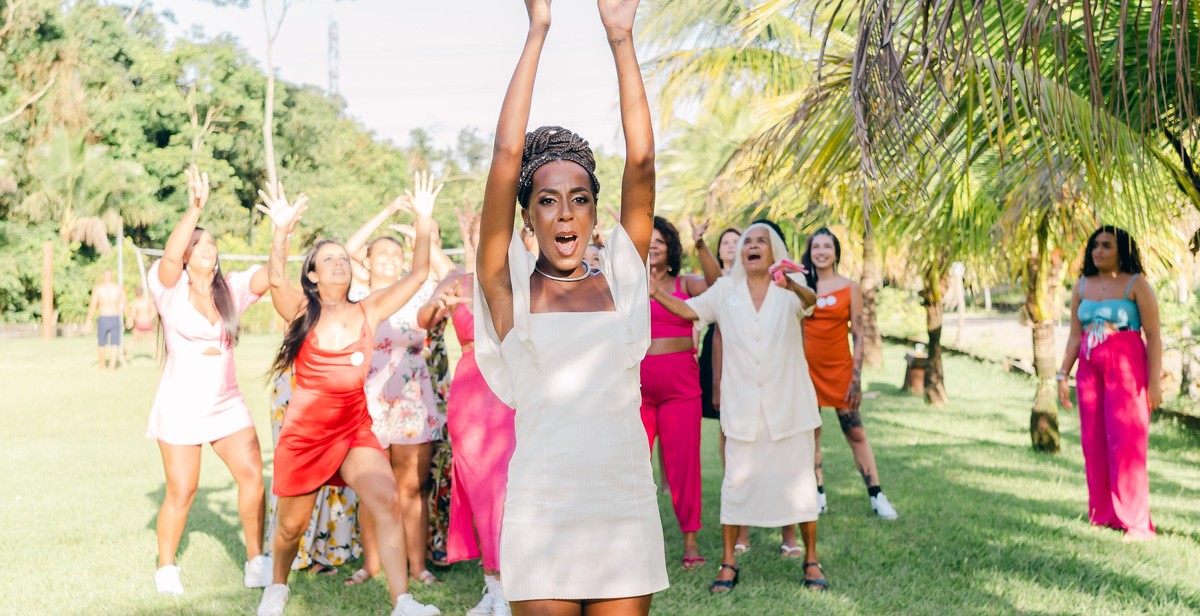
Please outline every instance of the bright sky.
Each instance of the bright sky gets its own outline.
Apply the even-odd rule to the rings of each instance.
[[[278,74],[288,81],[328,87],[328,44],[330,19],[337,21],[340,38],[340,92],[348,103],[348,112],[381,137],[404,145],[412,128],[425,127],[440,145],[451,145],[460,129],[474,126],[487,136],[494,130],[505,90],[524,42],[528,23],[522,0],[436,0],[422,3],[410,0],[300,0],[289,10],[275,49]],[[540,65],[530,125],[558,124],[577,131],[594,145],[611,153],[622,152],[615,71],[595,4],[592,0],[559,0],[553,4],[553,23]],[[199,28],[208,38],[227,31],[238,38],[247,50],[265,65],[265,32],[258,0],[251,0],[247,9],[219,8],[200,0],[159,0],[152,5],[156,12],[171,11],[178,22],[173,35]],[[281,0],[269,0],[270,5],[277,8]]]

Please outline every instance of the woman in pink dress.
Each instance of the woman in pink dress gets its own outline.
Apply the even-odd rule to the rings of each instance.
[[[262,555],[264,496],[261,453],[252,418],[237,384],[233,350],[239,336],[239,316],[269,288],[266,271],[258,267],[226,275],[221,272],[213,235],[196,226],[209,195],[208,177],[193,166],[186,171],[189,187],[189,202],[186,212],[168,239],[162,259],[151,267],[147,281],[161,320],[166,347],[166,359],[145,435],[158,440],[166,477],[165,495],[156,523],[159,557],[155,581],[159,593],[178,595],[183,593],[176,553],[198,485],[202,444],[209,443],[231,472],[238,486],[238,510],[245,536],[247,559],[243,580],[247,587],[263,587],[270,583],[271,561]]]
[[[515,445],[514,410],[501,402],[488,386],[475,360],[474,347],[474,315],[472,310],[475,262],[474,244],[479,232],[479,216],[466,221],[460,213],[466,273],[443,281],[421,314],[430,316],[419,324],[429,330],[449,315],[463,353],[456,366],[448,400],[448,427],[454,450],[452,468],[450,518],[447,541],[447,558],[450,563],[482,558],[485,587],[480,603],[467,612],[467,616],[504,616],[512,613],[500,582],[500,533],[503,514],[509,463]]]

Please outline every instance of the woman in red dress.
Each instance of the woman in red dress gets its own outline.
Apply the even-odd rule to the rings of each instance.
[[[270,255],[269,274],[272,301],[278,313],[290,323],[272,369],[276,372],[295,369],[295,388],[275,451],[273,491],[278,497],[278,527],[274,539],[275,562],[273,584],[266,588],[258,610],[259,616],[281,616],[289,594],[287,579],[301,536],[307,525],[321,485],[350,486],[376,520],[377,540],[391,596],[395,598],[393,616],[430,616],[441,613],[436,607],[421,605],[409,593],[404,529],[396,482],[387,457],[374,433],[363,389],[374,347],[374,329],[413,297],[428,275],[431,214],[435,193],[427,176],[417,176],[417,197],[410,197],[416,216],[416,242],[410,274],[356,302],[350,302],[348,294],[352,276],[350,257],[342,246],[330,240],[319,241],[309,252],[304,262],[299,290],[285,276],[289,238],[307,205],[304,195],[289,204],[280,186],[262,198],[271,208],[259,206],[276,225]]]

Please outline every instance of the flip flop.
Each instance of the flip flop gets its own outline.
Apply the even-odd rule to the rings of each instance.
[[[694,570],[706,564],[706,559],[700,555],[696,557],[682,557],[681,562],[682,568],[686,570]]]
[[[427,586],[431,586],[440,584],[443,582],[428,570],[423,570],[412,578]]]
[[[351,576],[344,581],[344,586],[353,586],[362,584],[370,580],[373,576],[368,571],[360,568],[354,572]]]
[[[800,546],[793,546],[781,545],[780,548],[781,556],[785,558],[794,559],[802,557],[804,550],[804,548]]]
[[[742,554],[747,552],[750,550],[750,546],[739,543],[735,543],[734,550],[735,554]]]

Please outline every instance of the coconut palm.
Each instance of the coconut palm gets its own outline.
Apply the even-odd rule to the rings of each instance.
[[[776,122],[739,152],[754,152],[758,181],[797,181],[801,191],[817,199],[847,182],[860,188],[858,198],[828,204],[837,209],[857,201],[870,219],[880,210],[886,220],[927,238],[925,245],[949,249],[961,235],[1003,239],[984,253],[994,255],[1002,249],[1027,283],[1031,306],[1045,306],[1051,267],[1035,267],[1072,237],[1065,231],[1095,223],[1096,212],[1122,213],[1119,205],[1135,201],[1145,206],[1129,225],[1140,230],[1162,228],[1157,223],[1171,212],[1164,173],[1187,192],[1194,170],[1188,143],[1193,143],[1194,69],[1186,62],[1200,36],[1185,33],[1195,29],[1195,16],[1159,30],[1141,5],[1136,16],[1108,15],[1099,26],[1073,4],[997,2],[966,5],[918,1],[894,5],[886,1],[822,2],[802,14],[800,2],[775,0],[763,2],[727,2],[706,12],[686,2],[672,2],[674,16],[696,15],[702,26],[692,29],[677,24],[667,31],[689,43],[709,40],[725,64],[708,62],[729,76],[752,75],[751,87],[760,87],[765,70],[780,63],[721,50],[763,47],[769,52],[806,47],[782,22],[818,27],[822,50],[804,58],[811,85],[784,102],[776,92]],[[1053,371],[1053,332],[1043,310],[1032,310],[1036,372]],[[923,264],[931,341],[941,319],[935,313],[940,265],[948,262],[949,252],[927,253]],[[1055,409],[1038,396],[1031,419],[1031,437],[1037,449],[1057,451],[1057,434],[1049,420]],[[938,213],[953,213],[960,204],[974,204],[985,218],[1003,210],[1003,233],[971,216],[940,221]],[[965,176],[983,194],[992,198],[961,199]],[[1165,62],[1161,32],[1170,32],[1174,59]],[[1159,94],[1131,96],[1127,90],[1143,86]],[[1021,193],[1013,177],[1034,178]],[[780,83],[795,84],[802,80],[786,77]],[[757,59],[737,66],[738,57]],[[1138,66],[1154,67],[1144,76]]]
[[[141,183],[145,171],[138,163],[113,159],[104,145],[89,145],[83,136],[70,135],[63,131],[58,131],[34,155],[32,169],[36,189],[22,201],[19,210],[34,222],[49,220],[57,221],[60,235],[68,242],[82,242],[103,254],[112,250],[108,235],[117,233],[122,224],[147,225],[157,220],[156,212],[143,201],[144,190]]]

